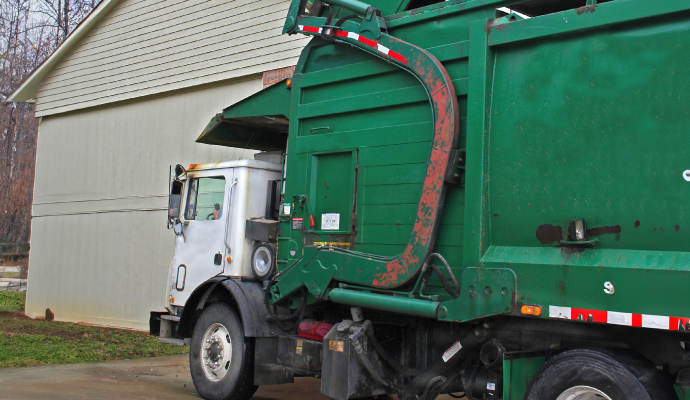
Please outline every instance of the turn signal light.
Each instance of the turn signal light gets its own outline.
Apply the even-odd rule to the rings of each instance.
[[[232,258],[231,257],[227,257],[227,261],[228,263],[232,262]]]
[[[542,314],[542,310],[541,306],[537,305],[524,305],[521,307],[521,311],[523,315],[541,316]]]
[[[174,303],[175,301],[175,299],[173,298],[171,298],[171,303]]]
[[[292,85],[291,79],[287,79],[286,84],[287,88],[291,88],[291,83]]]

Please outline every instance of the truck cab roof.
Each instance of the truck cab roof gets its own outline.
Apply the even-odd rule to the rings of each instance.
[[[274,171],[281,171],[281,165],[275,163],[263,161],[255,160],[242,159],[240,160],[228,161],[209,163],[195,164],[191,164],[188,169],[189,172],[230,168],[235,168],[240,167],[262,169]]]

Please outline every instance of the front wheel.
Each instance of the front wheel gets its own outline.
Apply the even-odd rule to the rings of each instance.
[[[246,400],[252,397],[258,387],[253,385],[254,353],[254,343],[253,338],[245,338],[240,321],[236,314],[228,305],[221,303],[214,303],[205,309],[195,326],[192,337],[189,356],[192,379],[197,392],[205,399],[214,400]]]
[[[651,363],[636,354],[627,351],[604,349],[597,350],[580,349],[563,352],[557,355],[542,366],[528,386],[525,400],[677,400],[670,377]]]

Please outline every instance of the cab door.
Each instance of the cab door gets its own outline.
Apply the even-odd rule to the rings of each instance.
[[[221,171],[201,171],[190,176],[186,185],[186,195],[183,201],[183,212],[181,217],[182,233],[176,236],[175,257],[171,280],[171,303],[183,307],[189,296],[197,286],[210,278],[223,273],[225,267],[227,254],[226,240],[228,219],[227,212],[230,208],[230,194],[232,190],[233,170],[229,169]]]

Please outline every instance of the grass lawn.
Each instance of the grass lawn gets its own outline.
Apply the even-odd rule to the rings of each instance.
[[[32,366],[51,364],[91,362],[187,353],[189,348],[160,343],[157,339],[149,336],[145,333],[52,321],[34,320],[23,315],[25,292],[0,292],[0,368]]]

